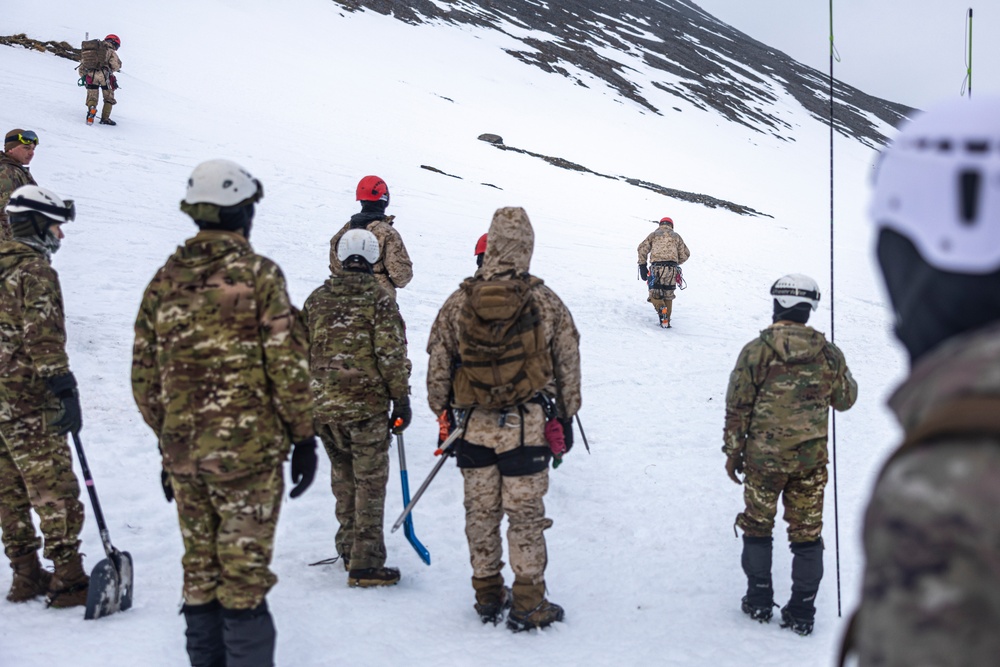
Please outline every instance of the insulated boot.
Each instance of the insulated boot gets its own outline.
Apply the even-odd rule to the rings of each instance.
[[[57,608],[65,608],[85,605],[87,598],[89,579],[82,567],[82,556],[76,553],[63,563],[55,562],[55,571],[51,579],[47,596],[47,606]]]
[[[13,573],[11,587],[6,597],[8,601],[17,603],[31,600],[38,596],[46,594],[49,588],[52,576],[50,572],[42,568],[36,552],[32,552],[11,559],[11,566]]]
[[[806,542],[792,543],[790,547],[793,554],[792,567],[792,592],[788,603],[781,611],[782,622],[781,627],[790,629],[800,635],[805,636],[812,632],[815,615],[815,600],[823,574],[823,544],[822,539]]]
[[[397,568],[387,567],[382,567],[378,568],[371,568],[350,570],[348,577],[348,585],[351,587],[364,587],[387,586],[394,585],[398,583],[400,579],[400,572]]]
[[[659,312],[660,324],[661,328],[670,328],[670,320],[669,311],[668,307],[664,306]]]
[[[755,620],[765,624],[771,620],[774,606],[771,573],[773,541],[771,537],[756,537],[744,535],[741,563],[748,582],[747,593],[741,600],[741,610]]]
[[[515,581],[513,588],[513,607],[508,615],[506,627],[515,633],[536,628],[541,629],[564,619],[564,609],[560,606],[549,602],[544,598],[545,587],[544,583],[534,584],[525,584]]]
[[[101,124],[115,126],[116,122],[110,119],[110,114],[112,109],[112,105],[106,102],[105,102],[102,109],[102,113],[100,123]]]
[[[192,667],[226,667],[226,646],[224,642],[224,625],[221,605],[216,599],[209,603],[200,605],[183,605],[182,609],[187,625],[185,635],[187,640],[186,647]]]
[[[504,586],[502,575],[498,574],[491,577],[483,578],[472,577],[472,583],[476,593],[476,600],[475,609],[483,623],[499,624],[504,618],[505,613],[512,605],[512,593],[510,588]]]
[[[222,608],[223,636],[225,647],[225,667],[273,667],[276,633],[272,618],[265,601],[255,608],[246,610],[235,610]]]
[[[96,106],[89,106],[86,118],[86,122],[88,125],[92,125],[95,119],[97,111]]]

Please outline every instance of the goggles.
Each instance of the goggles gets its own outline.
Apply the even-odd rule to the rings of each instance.
[[[56,216],[63,219],[63,222],[70,222],[75,220],[76,213],[74,200],[68,199],[63,201],[63,207],[48,204],[20,195],[9,200],[8,206],[19,206],[51,216]]]
[[[12,136],[8,136],[6,140],[8,142],[16,140],[25,145],[33,145],[37,146],[39,142],[39,136],[33,131],[24,131]]]

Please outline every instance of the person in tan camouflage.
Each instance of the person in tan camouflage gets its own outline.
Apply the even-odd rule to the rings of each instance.
[[[452,408],[462,410],[466,429],[455,449],[465,486],[466,534],[469,544],[477,611],[484,622],[499,622],[511,602],[501,572],[504,565],[500,526],[503,515],[507,515],[509,559],[514,572],[513,603],[506,625],[514,631],[545,627],[564,618],[563,608],[545,599],[547,555],[544,531],[553,524],[545,514],[543,499],[549,486],[548,467],[550,452],[545,433],[554,426],[563,433],[567,447],[572,445],[572,419],[581,406],[579,334],[568,309],[554,292],[528,273],[535,237],[526,212],[519,206],[497,209],[488,233],[489,239],[482,267],[445,301],[431,329],[427,349],[429,356],[427,382],[429,406],[436,416]],[[471,390],[469,372],[475,363],[468,350],[472,314],[483,313],[480,296],[491,289],[496,296],[508,288],[526,296],[521,332],[537,338],[538,362],[518,368],[511,357],[512,373],[536,376],[521,396],[494,407]],[[499,396],[523,383],[515,376],[514,386],[486,388],[487,395]]]
[[[394,216],[388,216],[384,214],[391,198],[386,183],[378,176],[366,176],[359,181],[356,192],[357,200],[361,202],[362,210],[351,218],[349,222],[332,237],[330,244],[330,268],[332,273],[341,272],[341,263],[337,256],[337,249],[341,238],[349,229],[365,229],[373,233],[379,241],[380,254],[373,266],[373,272],[379,283],[395,302],[397,289],[405,287],[413,277],[412,264],[400,234],[393,226]]]
[[[380,254],[378,239],[366,229],[347,230],[338,243],[338,257],[342,267],[308,297],[302,312],[310,337],[310,366],[315,403],[314,416],[317,432],[332,462],[332,490],[336,500],[336,513],[340,526],[336,538],[336,548],[349,572],[348,585],[362,587],[392,585],[400,581],[399,569],[385,566],[386,554],[383,525],[386,489],[389,473],[390,422],[394,433],[400,433],[410,424],[409,381],[411,364],[408,358],[403,323],[396,304],[371,271]]]
[[[852,625],[859,667],[929,665],[995,666],[1000,649],[1000,562],[996,545],[1000,544],[1000,359],[1000,200],[996,197],[1000,175],[996,140],[1000,135],[1000,97],[988,96],[971,100],[963,98],[933,105],[900,128],[899,136],[883,152],[875,178],[870,215],[876,229],[876,255],[895,318],[894,332],[907,351],[911,372],[890,397],[889,404],[905,434],[902,445],[887,459],[872,491],[863,522],[864,565],[860,605]]]
[[[113,126],[118,124],[109,118],[113,107],[117,102],[115,98],[115,91],[118,87],[115,73],[121,71],[122,63],[117,53],[121,45],[121,39],[116,34],[108,34],[103,41],[104,48],[100,49],[102,60],[97,68],[88,68],[82,62],[78,69],[78,73],[82,78],[86,89],[87,123],[91,124],[96,114],[99,90],[103,96],[103,103],[100,124]]]
[[[89,578],[83,570],[79,536],[84,520],[84,509],[79,499],[80,487],[74,473],[66,432],[78,433],[83,425],[76,382],[66,353],[65,317],[59,279],[49,260],[64,238],[60,226],[75,219],[75,206],[47,190],[29,184],[15,190],[6,206],[14,239],[0,242],[0,462],[0,524],[5,552],[15,573],[7,600],[20,603],[47,593],[49,607],[83,606],[87,596]],[[55,564],[54,575],[41,568],[37,552],[41,543],[32,524],[31,508],[38,514],[44,542],[44,556]]]
[[[649,290],[647,301],[651,303],[656,311],[661,327],[669,329],[675,291],[680,273],[679,265],[683,264],[690,256],[690,252],[680,235],[674,231],[674,224],[671,218],[665,217],[660,220],[658,228],[648,235],[638,247],[639,279],[647,283]]]
[[[5,208],[12,193],[21,186],[28,185],[38,185],[29,171],[29,165],[33,158],[39,141],[38,135],[34,132],[17,128],[11,130],[5,135],[4,150],[0,155],[0,242],[12,240],[11,228]]]
[[[772,536],[778,500],[781,496],[793,558],[791,599],[781,610],[782,625],[804,636],[812,632],[815,614],[815,600],[823,572],[822,512],[828,460],[827,433],[830,406],[839,411],[848,410],[857,399],[857,385],[839,348],[806,324],[811,310],[816,309],[821,294],[814,280],[798,273],[782,277],[770,288],[774,306],[773,324],[743,348],[730,377],[727,393],[723,448],[728,476],[736,483],[744,485],[745,510],[737,516],[736,523],[743,531],[742,565],[749,584],[740,608],[754,620],[769,622],[774,604],[771,574]],[[742,483],[737,475],[746,472]]]
[[[240,166],[227,160],[209,160],[194,168],[181,209],[193,218],[200,230],[171,256],[146,288],[135,323],[132,374],[133,396],[144,419],[157,436],[163,464],[162,487],[168,501],[176,498],[184,552],[184,607],[188,654],[194,667],[222,664],[255,666],[273,664],[275,629],[264,597],[278,580],[269,568],[284,486],[282,464],[291,448],[292,499],[304,492],[314,478],[316,459],[306,331],[288,297],[284,276],[276,263],[254,252],[248,241],[256,203],[263,195],[262,185]]]

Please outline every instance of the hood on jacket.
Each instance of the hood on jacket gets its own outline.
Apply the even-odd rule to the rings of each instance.
[[[0,273],[5,273],[11,268],[16,266],[27,259],[36,258],[40,256],[44,258],[48,261],[50,256],[41,248],[36,248],[25,243],[19,240],[13,240],[0,243]]]
[[[760,339],[771,348],[783,362],[804,362],[812,360],[821,353],[826,343],[824,335],[808,326],[795,323],[781,324],[777,323],[760,332]]]
[[[173,280],[182,283],[190,282],[215,272],[236,258],[252,252],[248,240],[239,233],[216,230],[203,230],[180,246],[168,261],[164,269]]]
[[[489,240],[484,257],[483,265],[480,270],[482,277],[488,280],[504,274],[519,275],[528,273],[534,244],[534,235],[532,226],[525,210],[520,207],[505,207],[497,210],[494,215],[488,233]]]

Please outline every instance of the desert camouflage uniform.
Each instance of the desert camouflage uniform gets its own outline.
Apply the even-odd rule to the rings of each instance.
[[[21,164],[3,152],[0,152],[0,242],[13,240],[8,216],[5,209],[13,192],[18,188],[25,185],[37,185],[27,166]]]
[[[731,374],[728,388],[723,452],[730,457],[743,451],[745,469],[744,490],[746,510],[737,517],[736,524],[750,537],[771,537],[779,494],[783,496],[789,538],[792,543],[818,541],[822,528],[823,493],[827,479],[827,432],[830,406],[839,411],[850,409],[857,397],[857,385],[850,373],[842,352],[819,332],[805,325],[779,322],[762,331],[759,337],[744,347]]]
[[[676,280],[678,273],[678,265],[683,264],[690,256],[690,252],[680,235],[678,235],[669,224],[661,223],[658,228],[648,235],[638,247],[638,261],[641,266],[646,266],[647,258],[651,264],[649,273],[652,283],[647,300],[651,303],[659,316],[666,307],[668,320],[672,309],[672,301],[675,297]]]
[[[411,364],[406,355],[406,343],[402,320],[394,301],[371,274],[343,271],[335,274],[306,300],[302,315],[310,336],[310,366],[315,404],[314,415],[317,431],[332,462],[331,486],[336,500],[336,514],[340,526],[336,538],[337,551],[347,559],[352,570],[384,567],[386,555],[383,526],[385,498],[389,472],[389,402],[408,397]]]
[[[80,488],[72,468],[72,460],[66,436],[57,434],[49,424],[60,412],[60,402],[46,387],[44,379],[69,373],[62,297],[57,275],[44,253],[20,242],[0,242],[0,436],[0,516],[5,552],[10,559],[34,552],[41,544],[33,526],[30,509],[37,511],[44,540],[44,556],[56,563],[65,563],[76,557],[80,543],[78,538],[84,519],[84,511],[79,499]]]
[[[515,574],[514,607],[529,611],[543,600],[547,554],[543,531],[553,524],[545,515],[543,498],[548,488],[548,466],[539,472],[518,476],[503,476],[495,458],[530,451],[549,453],[544,435],[545,415],[537,402],[505,410],[473,408],[461,446],[489,454],[494,462],[481,466],[458,455],[465,482],[466,534],[469,543],[474,580],[496,580],[502,585],[502,543],[499,526],[504,513],[509,518],[508,543],[511,566]],[[531,292],[552,357],[554,377],[543,392],[554,398],[559,418],[573,417],[581,406],[579,334],[567,308],[552,290],[541,284]],[[527,275],[534,242],[533,229],[523,208],[500,208],[493,217],[484,263],[474,280]],[[432,326],[427,349],[430,356],[427,381],[429,406],[436,415],[450,407],[454,364],[459,363],[458,344],[460,314],[467,298],[462,289],[449,296]]]
[[[189,605],[207,604],[216,599],[227,609],[257,608],[277,579],[269,569],[283,486],[281,466],[291,443],[313,436],[306,335],[289,300],[281,271],[272,261],[254,253],[243,235],[222,231],[202,231],[175,252],[147,287],[135,325],[132,376],[134,398],[145,420],[158,436],[164,467],[173,483],[184,544],[185,600]]]
[[[110,107],[116,104],[115,95],[115,87],[112,83],[113,73],[119,72],[122,67],[122,63],[115,49],[109,46],[104,50],[107,55],[105,64],[101,68],[87,70],[82,64],[78,67],[78,74],[82,77],[90,77],[86,84],[86,106],[91,107],[96,107],[98,102],[99,89],[103,95],[104,107],[103,119],[110,115]]]
[[[1000,655],[1000,582],[1000,522],[996,521],[1000,500],[1000,437],[995,426],[979,435],[971,433],[939,436],[904,452],[889,463],[876,485],[864,521],[864,544],[866,560],[861,604],[856,621],[855,634],[860,666],[961,665],[995,665]],[[1000,327],[995,326],[950,339],[920,359],[888,403],[908,435],[929,420],[937,409],[948,411],[952,399],[995,399],[1000,392]]]
[[[391,297],[396,300],[396,288],[404,288],[411,280],[413,276],[411,261],[399,232],[392,225],[395,216],[363,212],[352,216],[351,220],[331,238],[330,263],[331,272],[335,274],[342,272],[341,264],[337,256],[337,246],[341,237],[350,229],[366,229],[375,235],[379,242],[380,256],[373,266],[375,276]]]

